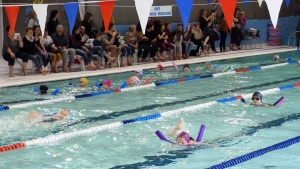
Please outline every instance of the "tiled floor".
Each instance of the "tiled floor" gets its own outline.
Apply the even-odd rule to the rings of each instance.
[[[139,68],[144,69],[152,69],[156,67],[158,63],[153,63],[141,64],[128,67],[108,69],[103,70],[91,71],[81,71],[69,73],[51,73],[45,76],[38,73],[31,73],[31,70],[28,70],[28,76],[22,76],[20,68],[18,64],[15,64],[15,68],[14,75],[16,77],[10,78],[8,76],[8,68],[7,63],[1,56],[0,61],[0,87],[18,86],[19,85],[30,84],[40,82],[54,81],[70,79],[85,77],[94,76],[124,72],[133,71]],[[290,51],[296,50],[293,48],[289,48],[285,46],[278,46],[274,47],[263,45],[261,49],[246,50],[236,51],[232,51],[224,53],[220,53],[212,54],[208,57],[191,57],[190,59],[177,61],[176,62],[177,65],[190,64],[218,60],[238,58],[256,55],[275,53]],[[172,61],[162,62],[161,64],[164,66],[172,66]],[[30,61],[27,69],[31,69]]]

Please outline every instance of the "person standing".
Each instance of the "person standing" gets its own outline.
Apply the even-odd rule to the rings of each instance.
[[[57,27],[60,23],[58,21],[59,14],[57,10],[52,10],[50,14],[49,20],[46,26],[48,30],[48,33],[50,36],[57,31],[56,30]]]
[[[228,24],[225,18],[224,13],[222,13],[222,19],[220,23],[220,27],[219,29],[221,37],[220,43],[219,47],[220,45],[220,52],[227,52],[226,47],[226,42],[228,31],[229,29]]]
[[[296,31],[299,31],[297,32],[296,33],[296,39],[297,51],[300,52],[299,46],[300,34],[300,20],[299,20],[296,28]]]

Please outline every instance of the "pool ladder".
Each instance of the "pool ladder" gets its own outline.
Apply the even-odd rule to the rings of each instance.
[[[294,37],[294,46],[293,46],[294,48],[296,43],[296,39],[295,35],[297,32],[300,33],[300,31],[296,31],[294,32],[289,36],[288,43],[288,47],[290,47],[290,38],[293,37]]]

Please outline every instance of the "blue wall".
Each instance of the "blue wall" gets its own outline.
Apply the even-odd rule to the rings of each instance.
[[[280,26],[280,38],[281,44],[284,44],[285,38],[285,36],[290,36],[290,34],[294,32],[296,28],[298,21],[300,18],[300,16],[295,17],[293,16],[289,16],[291,17],[279,18],[278,23]],[[245,29],[254,28],[259,29],[262,42],[263,43],[267,43],[268,41],[268,24],[272,22],[271,21],[270,19],[265,19],[263,20],[248,20]],[[115,27],[117,31],[118,31],[123,35],[128,31],[129,25],[116,25]],[[171,26],[172,27],[171,30],[175,29],[177,24],[178,23],[172,23]],[[228,34],[227,41],[228,47],[229,45],[229,40],[230,38]],[[219,42],[216,42],[216,47],[220,46],[219,45]]]

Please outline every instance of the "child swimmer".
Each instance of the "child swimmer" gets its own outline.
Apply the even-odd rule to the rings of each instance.
[[[62,109],[59,114],[46,115],[46,114],[44,115],[40,115],[38,112],[34,111],[30,112],[29,116],[27,118],[27,122],[33,123],[32,122],[36,123],[47,122],[61,121],[66,120],[66,119],[69,114],[68,110],[64,109]]]

